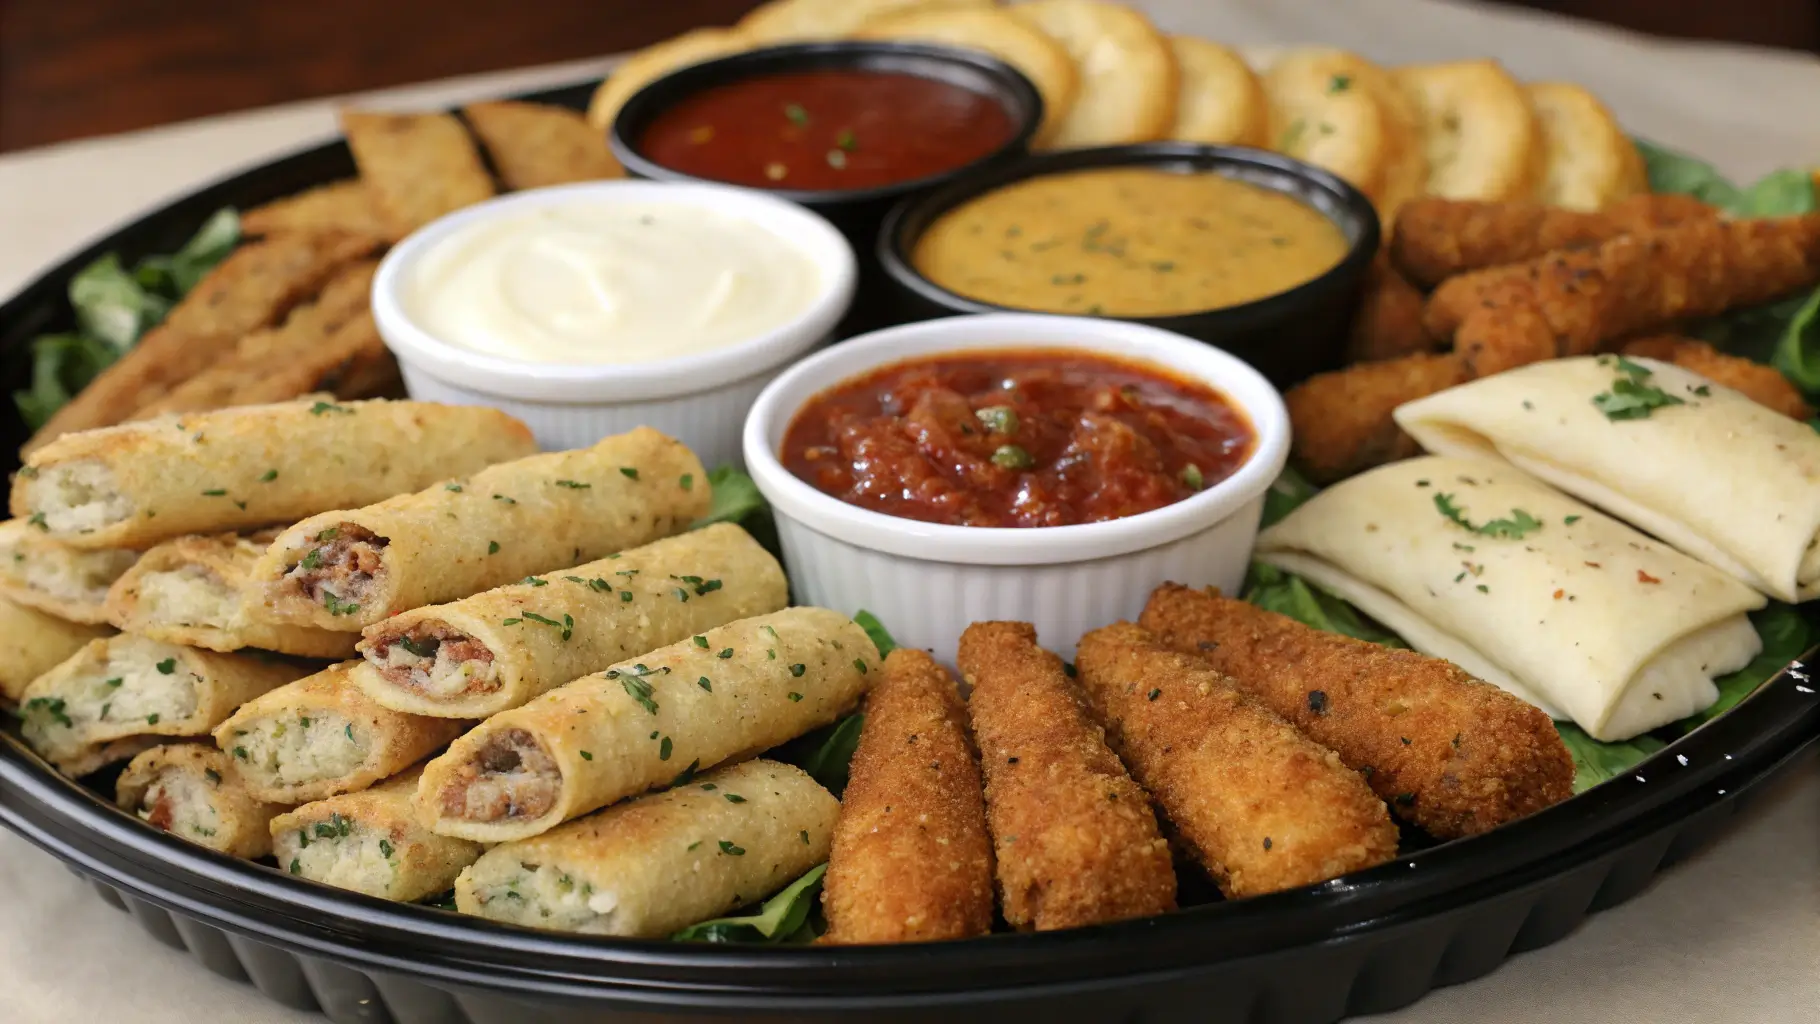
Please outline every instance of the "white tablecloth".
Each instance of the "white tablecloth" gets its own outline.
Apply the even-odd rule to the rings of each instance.
[[[1820,1020],[1820,773],[1811,761],[1758,798],[1725,839],[1676,867],[1631,903],[1602,914],[1556,946],[1519,957],[1485,979],[1437,993],[1383,1020],[1406,1024],[1555,1024],[1562,1021],[1621,1024],[1715,1021],[1787,1024]],[[1490,54],[1524,78],[1569,78],[1594,88],[1636,134],[1704,155],[1740,179],[1788,165],[1820,165],[1820,61],[1799,55],[1735,47],[1668,43],[1525,13],[1430,0],[1152,0],[1144,4],[1163,27],[1248,46],[1311,42],[1344,45],[1387,63]],[[275,1007],[249,987],[224,981],[144,935],[130,919],[101,903],[67,871],[10,834],[0,833],[0,1024],[188,1024],[195,1021],[278,1024],[320,1019]],[[334,102],[322,100],[0,156],[0,295],[10,294],[39,269],[122,220],[225,173],[332,136]],[[600,60],[437,83],[356,98],[398,107],[435,106],[598,76],[609,62]]]

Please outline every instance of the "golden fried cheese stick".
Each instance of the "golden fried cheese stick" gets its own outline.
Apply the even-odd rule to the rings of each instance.
[[[1391,414],[1402,403],[1445,390],[1468,379],[1459,359],[1451,353],[1422,353],[1391,360],[1362,364],[1315,376],[1293,388],[1284,396],[1292,424],[1293,456],[1312,481],[1327,483],[1380,464],[1416,454],[1420,449],[1396,425]]]

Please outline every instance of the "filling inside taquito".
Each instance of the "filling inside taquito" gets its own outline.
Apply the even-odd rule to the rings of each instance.
[[[505,729],[490,737],[474,759],[462,762],[439,796],[443,814],[472,821],[496,821],[515,818],[535,819],[547,814],[554,805],[563,781],[559,765],[533,734],[523,729]]]
[[[425,619],[412,623],[402,634],[384,634],[377,638],[368,660],[389,683],[437,699],[448,699],[466,695],[495,692],[501,686],[495,670],[493,652],[482,642],[438,620]]]
[[[389,540],[358,525],[343,523],[322,531],[313,538],[315,544],[287,569],[284,580],[297,594],[328,609],[332,615],[353,614],[375,591],[385,570],[383,554]]]
[[[352,775],[367,759],[371,743],[365,729],[340,714],[316,710],[310,713],[290,712],[255,718],[244,729],[236,728],[224,748],[250,770],[258,773],[269,786],[293,786]]]

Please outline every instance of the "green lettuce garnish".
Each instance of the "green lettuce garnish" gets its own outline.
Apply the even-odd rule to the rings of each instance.
[[[862,609],[853,616],[853,621],[866,632],[877,648],[881,657],[887,656],[899,646],[883,624],[871,613]]]
[[[825,863],[815,867],[784,889],[763,903],[751,914],[714,919],[693,925],[674,934],[673,941],[720,943],[793,943],[812,941],[816,937],[811,920],[827,867]]]

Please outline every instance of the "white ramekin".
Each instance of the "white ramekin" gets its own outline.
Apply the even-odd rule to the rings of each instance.
[[[1288,457],[1289,424],[1280,396],[1262,375],[1237,358],[1202,342],[1156,328],[1109,320],[1009,313],[951,317],[881,330],[840,343],[793,366],[764,388],[745,423],[744,453],[748,470],[774,511],[796,601],[852,613],[864,609],[876,615],[902,645],[929,649],[951,661],[961,632],[975,621],[1014,620],[1034,623],[1043,645],[1071,659],[1079,636],[1096,627],[1137,616],[1151,591],[1166,580],[1236,591],[1245,575],[1266,492]],[[1257,436],[1255,451],[1234,475],[1183,501],[1140,515],[1107,522],[1036,529],[961,528],[899,518],[849,505],[792,475],[777,458],[785,431],[797,411],[814,395],[879,366],[938,353],[1011,348],[1062,348],[1146,360],[1217,389],[1245,414]]]
[[[852,301],[856,271],[855,254],[840,232],[818,214],[758,191],[714,184],[613,180],[531,190],[500,197],[449,214],[421,228],[392,249],[379,268],[372,288],[372,306],[379,333],[399,362],[409,395],[419,400],[498,407],[528,423],[545,450],[579,448],[643,424],[684,441],[708,467],[740,460],[740,424],[759,392],[786,365],[826,341]],[[414,262],[448,235],[473,223],[550,206],[606,201],[685,203],[751,220],[807,254],[821,271],[822,287],[815,301],[797,317],[769,332],[708,352],[655,362],[623,365],[539,364],[487,355],[445,341],[424,330],[409,315],[402,294]]]

